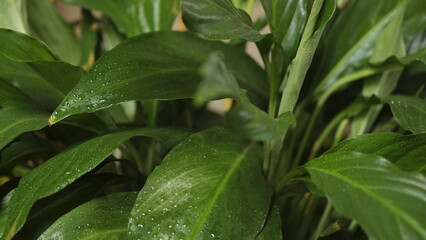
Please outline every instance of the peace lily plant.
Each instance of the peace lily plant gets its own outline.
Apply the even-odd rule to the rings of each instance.
[[[73,5],[81,15],[76,21],[65,21],[54,6],[61,2],[44,0],[0,0],[0,13],[0,239],[223,239],[227,240],[330,239],[425,240],[426,233],[426,0],[159,0],[62,0],[62,5]],[[211,100],[232,99],[232,107],[224,114],[213,113],[206,107]],[[261,59],[257,62],[245,52],[249,45],[256,47]],[[188,31],[171,31],[180,21]],[[252,17],[253,9],[263,9],[259,17]]]

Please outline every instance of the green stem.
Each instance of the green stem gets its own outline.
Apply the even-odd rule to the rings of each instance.
[[[313,240],[319,239],[318,238],[323,231],[328,221],[332,208],[332,206],[330,202],[327,202],[327,204],[323,212],[318,225],[313,234],[311,238]]]
[[[298,166],[301,160],[302,156],[307,144],[307,142],[311,134],[313,127],[314,126],[319,114],[322,107],[321,105],[316,105],[315,109],[312,115],[306,128],[306,130],[301,141],[300,145],[299,145],[297,153],[292,166],[293,166],[293,168]]]

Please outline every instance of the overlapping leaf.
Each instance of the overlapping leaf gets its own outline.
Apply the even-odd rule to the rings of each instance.
[[[221,51],[225,56],[225,62],[231,72],[235,73],[242,83],[261,93],[265,93],[267,88],[262,69],[250,58],[238,49],[220,42],[213,42],[200,39],[190,33],[174,32],[156,32],[141,35],[127,40],[101,57],[62,102],[49,120],[52,124],[70,115],[88,112],[92,112],[123,102],[133,100],[144,100],[153,99],[166,100],[192,97],[200,78],[197,73],[198,68],[207,57],[210,52]]]
[[[78,239],[82,240],[87,239],[127,239],[128,237],[127,225],[129,216],[134,202],[138,194],[131,192],[127,193],[119,193],[96,199],[80,206],[59,219],[45,232],[40,236],[39,240],[56,239],[71,240]]]
[[[398,123],[405,129],[410,131],[414,133],[426,132],[426,100],[413,96],[394,95],[386,99],[391,108],[393,114]]]
[[[262,36],[254,27],[249,15],[244,11],[235,7],[230,0],[222,1],[224,0],[182,0],[183,20],[186,26],[191,30],[196,32],[209,39],[215,40],[230,39],[243,38],[250,41],[257,41],[261,40]]]
[[[50,49],[54,53],[62,59],[67,62],[75,65],[79,65],[81,61],[81,52],[78,40],[71,26],[66,23],[58,14],[50,1],[26,1],[29,23],[31,31],[31,35],[36,37],[44,42]]]
[[[144,239],[168,239],[172,238],[183,239],[254,239],[262,228],[268,212],[271,193],[263,177],[259,149],[254,146],[244,147],[244,142],[237,136],[221,128],[213,128],[193,135],[173,149],[149,177],[138,197],[132,211],[129,226],[133,236]]]
[[[271,212],[266,221],[264,227],[260,233],[255,239],[256,240],[281,240],[283,239],[281,231],[281,220],[279,210],[277,206],[273,207]]]
[[[239,87],[238,82],[232,74],[228,72],[224,62],[223,56],[216,52],[211,54],[203,65],[200,70],[203,80],[200,84],[195,94],[195,104],[201,105],[208,101],[223,98],[233,98],[236,102],[236,106],[226,115],[227,121],[231,128],[243,135],[249,138],[259,140],[268,140],[279,136],[291,125],[295,122],[294,117],[289,113],[281,118],[274,119],[251,103],[243,91]]]
[[[341,14],[331,29],[327,37],[327,43],[324,52],[328,56],[322,60],[322,64],[316,78],[320,83],[316,90],[317,93],[325,90],[335,82],[338,78],[355,70],[360,68],[370,57],[372,53],[372,49],[378,37],[384,28],[394,17],[401,7],[405,5],[404,1],[396,0],[383,0],[375,1],[375,6],[371,8],[371,2],[368,0],[361,0],[357,1],[353,1],[346,11]],[[349,26],[357,26],[355,27],[347,27]],[[361,14],[364,17],[360,18]]]
[[[0,28],[5,28],[25,33],[28,33],[28,27],[26,7],[26,0],[4,0],[0,2]]]
[[[401,169],[405,171],[419,171],[425,173],[426,167],[426,134],[407,135],[403,135],[395,133],[375,133],[371,134],[367,134],[354,137],[346,140],[338,144],[326,153],[360,152],[367,154],[374,154],[383,157],[392,162]]]
[[[426,204],[426,178],[418,174],[403,172],[388,161],[378,156],[351,152],[336,152],[334,153],[326,154],[304,165],[311,176],[313,182],[325,195],[331,202],[337,211],[349,218],[355,219],[372,239],[426,239],[426,213],[423,209]]]
[[[307,20],[308,12],[308,0],[291,0],[287,1],[277,0],[262,0],[262,5],[265,10],[271,30],[274,36],[283,49],[284,64],[287,66],[295,55]]]
[[[73,146],[52,158],[45,163],[31,171],[22,178],[6,210],[7,218],[5,225],[5,229],[1,235],[1,239],[11,239],[15,234],[23,225],[32,205],[39,199],[50,195],[59,191],[95,167],[114,151],[121,143],[134,136],[148,136],[158,140],[168,146],[173,146],[188,135],[186,133],[176,130],[152,129],[137,129],[133,130],[121,131],[94,138]]]
[[[123,0],[119,1],[111,0],[65,0],[63,1],[69,4],[78,5],[103,12],[112,18],[114,22],[122,32],[126,33],[129,37],[153,31],[166,30],[170,30],[178,12],[179,0]]]

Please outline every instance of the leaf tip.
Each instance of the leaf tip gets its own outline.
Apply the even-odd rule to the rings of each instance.
[[[48,126],[51,127],[54,123],[55,125],[55,121],[50,117],[48,120]]]

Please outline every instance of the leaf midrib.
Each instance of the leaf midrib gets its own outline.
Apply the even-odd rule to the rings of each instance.
[[[334,172],[330,170],[322,169],[311,167],[310,169],[322,172],[327,175],[333,176],[339,179],[344,182],[346,182],[356,188],[364,192],[380,202],[391,211],[402,218],[406,220],[406,222],[410,224],[412,226],[421,234],[426,236],[423,231],[421,226],[419,226],[417,221],[414,219],[412,219],[410,215],[408,215],[403,211],[393,205],[388,201],[384,198],[365,187],[361,184],[354,180],[352,180],[342,175],[337,172]]]
[[[217,200],[228,184],[228,183],[236,170],[237,170],[239,165],[242,163],[246,156],[250,151],[252,147],[253,146],[248,146],[250,147],[246,147],[239,157],[238,157],[232,165],[228,170],[221,181],[219,182],[213,195],[210,201],[204,210],[204,211],[200,216],[199,220],[194,227],[191,234],[190,234],[188,239],[190,239],[194,240],[201,229],[203,225],[207,220],[209,214],[217,201]]]

